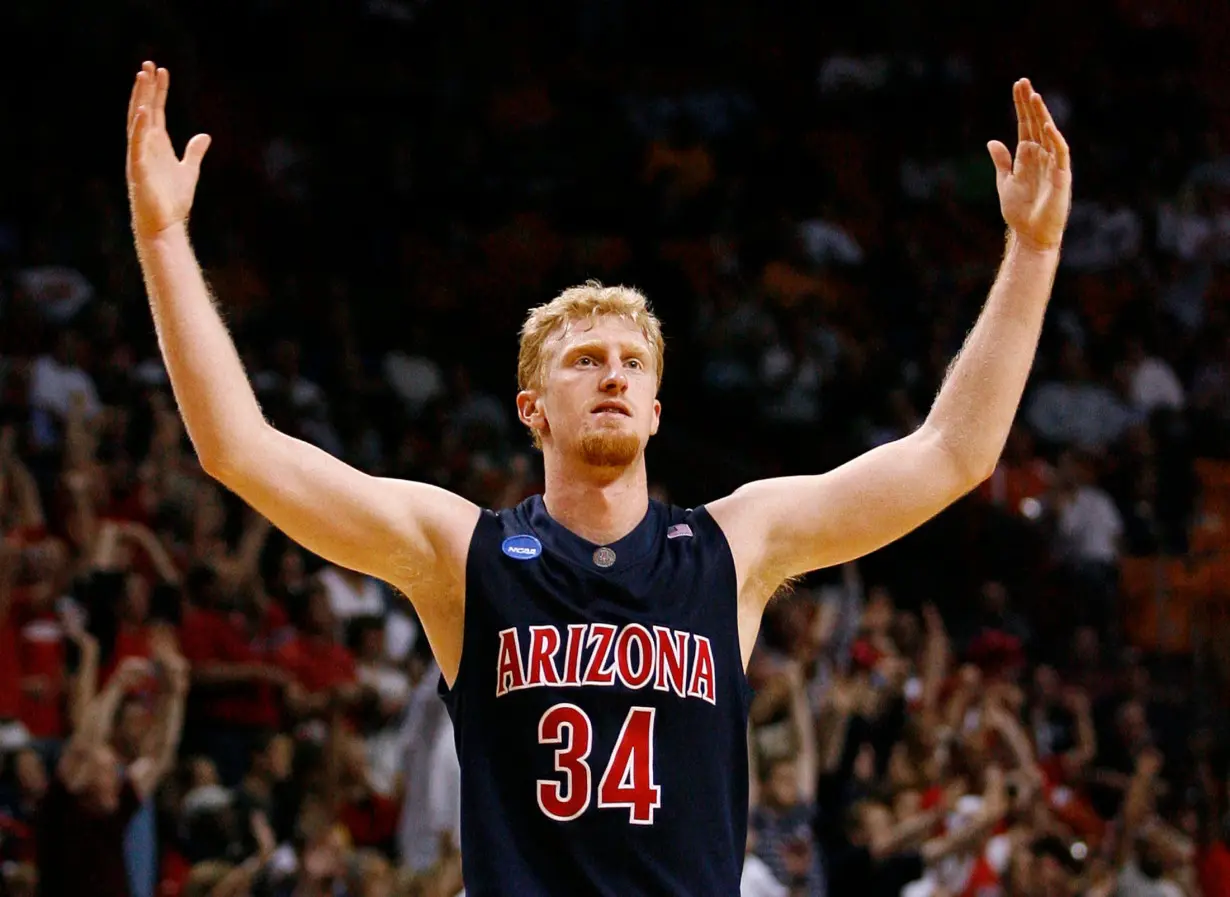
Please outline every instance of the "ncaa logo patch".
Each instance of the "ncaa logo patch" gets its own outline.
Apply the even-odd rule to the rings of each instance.
[[[542,544],[535,536],[525,534],[508,537],[502,544],[503,553],[514,560],[527,561],[538,557],[542,552]]]

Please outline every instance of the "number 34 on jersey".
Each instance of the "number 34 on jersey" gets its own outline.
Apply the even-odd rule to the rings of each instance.
[[[522,689],[542,687],[622,687],[635,690],[648,688],[716,704],[713,651],[708,638],[660,626],[650,629],[642,625],[574,624],[563,630],[553,626],[530,626],[528,651],[524,654],[517,629],[500,631],[496,691],[497,698]],[[651,825],[661,801],[661,787],[655,782],[653,758],[655,707],[634,706],[629,710],[595,789],[591,753],[595,738],[594,723],[582,707],[566,701],[551,706],[538,721],[538,743],[555,747],[556,779],[541,779],[536,782],[538,806],[546,816],[561,823],[577,819],[596,801],[597,809],[626,809],[631,824]]]

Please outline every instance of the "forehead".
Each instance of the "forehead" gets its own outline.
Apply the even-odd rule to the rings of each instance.
[[[609,315],[601,315],[594,318],[586,318],[567,321],[548,337],[547,345],[559,355],[575,346],[585,344],[622,344],[633,343],[648,352],[649,343],[639,326],[631,319],[623,316]]]

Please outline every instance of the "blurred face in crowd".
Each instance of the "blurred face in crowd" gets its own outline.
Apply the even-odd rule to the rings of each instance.
[[[791,758],[774,762],[771,767],[764,783],[764,794],[765,802],[772,806],[780,808],[793,806],[799,799],[799,783],[797,762]]]
[[[213,761],[206,757],[200,756],[192,758],[189,768],[191,788],[200,788],[219,784],[220,779]]]
[[[882,634],[889,628],[894,618],[894,605],[892,597],[886,589],[881,586],[874,586],[869,594],[868,601],[861,620],[863,630],[869,634]]]
[[[1074,881],[1070,872],[1057,858],[1044,854],[1033,863],[1034,893],[1040,897],[1070,897],[1074,892]]]
[[[304,578],[304,565],[302,553],[292,547],[284,551],[280,558],[279,567],[279,579],[282,585],[289,589],[301,588]]]
[[[20,790],[24,798],[36,800],[42,797],[47,787],[47,776],[45,767],[42,760],[37,753],[32,750],[23,750],[17,754],[14,760],[15,774]]]
[[[117,753],[125,759],[131,761],[140,756],[146,738],[150,730],[150,715],[144,704],[137,700],[127,700],[121,705],[116,722],[114,740]]]
[[[523,391],[517,399],[523,417],[541,433],[545,450],[575,458],[592,467],[624,468],[639,460],[650,437],[657,432],[661,408],[656,398],[658,379],[652,348],[639,327],[631,319],[603,315],[591,321],[571,322],[547,340],[543,389]]]
[[[1060,695],[1060,680],[1058,674],[1054,668],[1043,664],[1034,671],[1034,686],[1038,700],[1044,704],[1052,704],[1058,702]]]
[[[125,592],[122,613],[125,622],[134,625],[141,625],[147,621],[149,612],[149,597],[150,591],[148,581],[141,575],[131,572],[125,579]]]
[[[392,897],[395,879],[392,867],[386,858],[371,851],[364,851],[357,864],[359,881],[357,891],[358,897]]]
[[[331,633],[334,627],[334,619],[327,595],[319,585],[314,584],[309,593],[307,613],[306,628],[311,635],[325,635]]]
[[[86,763],[89,784],[85,792],[86,803],[100,813],[112,813],[118,808],[122,782],[118,755],[109,746],[102,746],[91,751]]]
[[[1118,716],[1118,720],[1120,732],[1124,741],[1129,744],[1146,740],[1148,735],[1148,725],[1144,708],[1139,702],[1131,701],[1121,706]]]
[[[857,845],[867,845],[871,842],[875,833],[885,831],[891,828],[894,823],[893,815],[888,807],[877,801],[864,801],[854,809],[854,825],[850,835],[850,842]]]
[[[287,735],[278,735],[271,739],[263,752],[258,756],[256,766],[258,773],[274,781],[284,781],[291,775],[294,753],[294,746],[292,741]]]

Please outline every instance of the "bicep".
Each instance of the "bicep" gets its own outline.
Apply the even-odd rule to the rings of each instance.
[[[973,488],[976,481],[963,471],[936,431],[925,427],[904,438],[878,447],[825,474],[771,479],[749,484],[710,508],[730,539],[743,577],[757,570],[779,581],[822,568],[840,564],[873,552],[915,529]]]
[[[314,446],[266,426],[241,465],[214,475],[295,542],[338,565],[396,583],[408,573],[417,575],[442,562],[464,562],[464,554],[479,508],[459,496],[425,484],[373,477],[350,466]]]

